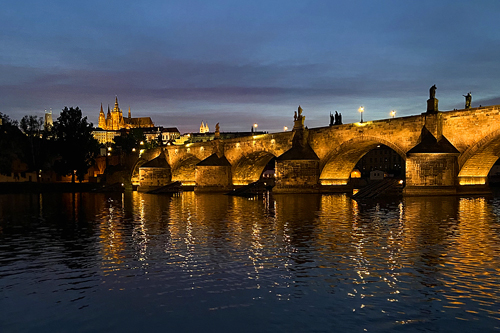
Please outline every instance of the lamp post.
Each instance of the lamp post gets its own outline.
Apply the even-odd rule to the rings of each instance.
[[[364,107],[362,106],[360,106],[358,110],[360,113],[360,122],[363,123],[363,117]]]
[[[391,110],[390,114],[392,118],[395,118],[396,112],[395,110]]]
[[[283,128],[285,132],[289,129],[288,128],[287,126],[283,126],[285,127]]]
[[[252,133],[256,131],[258,126],[257,122],[256,124],[255,122],[252,127]]]

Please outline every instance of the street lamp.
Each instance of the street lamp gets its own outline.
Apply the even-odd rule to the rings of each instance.
[[[287,131],[288,129],[288,127],[286,126],[284,126],[284,131]]]
[[[391,110],[390,114],[392,118],[395,118],[396,112],[395,110]]]
[[[360,121],[362,124],[363,122],[363,117],[364,107],[362,106],[360,106],[358,110],[360,113],[360,118],[361,116]]]

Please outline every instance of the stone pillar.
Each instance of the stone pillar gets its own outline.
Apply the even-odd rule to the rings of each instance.
[[[275,187],[273,189],[273,193],[315,193],[319,192],[319,160],[307,159],[286,159],[287,158],[277,159],[275,167],[276,179]]]
[[[304,130],[304,124],[305,116],[302,115],[302,108],[299,106],[294,118],[294,135],[292,139],[292,148],[280,156],[276,159],[275,170],[276,178],[275,185],[273,189],[273,193],[315,193],[319,192],[319,162],[320,160],[314,151],[310,146],[308,142],[308,130]]]
[[[150,161],[143,164],[139,169],[139,184],[138,191],[147,192],[168,185],[171,181],[172,176],[171,172],[171,168],[167,162],[164,152],[161,152],[158,156]]]
[[[455,194],[457,191],[457,181],[458,169],[457,154],[443,153],[413,153],[407,155],[406,164],[406,184],[404,191],[404,195],[440,195]]]
[[[141,192],[146,192],[168,185],[171,181],[171,169],[166,167],[141,167],[139,170],[139,178],[140,184],[137,190]]]
[[[204,192],[226,192],[232,189],[231,165],[224,155],[220,157],[215,153],[210,156],[196,165],[195,176],[195,180],[196,184],[195,191]]]
[[[202,192],[224,192],[228,191],[232,189],[231,178],[231,166],[196,166],[195,177],[196,184],[195,191]]]
[[[427,113],[434,113],[438,112],[438,101],[440,101],[436,98],[431,98],[427,100]]]
[[[445,136],[441,136],[439,140],[424,126],[421,132],[420,143],[407,152],[406,167],[406,185],[403,193],[406,195],[438,195],[455,194],[457,190],[458,180],[458,157],[460,153],[446,138]]]

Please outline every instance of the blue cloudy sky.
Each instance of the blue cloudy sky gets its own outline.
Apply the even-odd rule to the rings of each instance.
[[[500,104],[500,1],[421,0],[279,1],[231,1],[227,0],[137,1],[3,0],[0,15],[0,111],[14,119],[30,114],[42,116],[45,109],[53,108],[55,117],[64,106],[79,106],[90,121],[96,125],[100,103],[112,105],[117,94],[122,110],[131,108],[133,116],[151,116],[156,125],[177,126],[181,132],[197,131],[202,120],[208,122],[212,131],[218,121],[222,131],[245,131],[258,122],[259,130],[279,131],[292,126],[294,109],[302,105],[308,128],[328,125],[330,111],[342,112],[344,123],[359,121],[358,106],[365,106],[364,120],[384,119],[394,109],[399,117],[425,112],[429,87],[436,83],[440,111],[464,107],[464,94],[472,90],[472,106]]]

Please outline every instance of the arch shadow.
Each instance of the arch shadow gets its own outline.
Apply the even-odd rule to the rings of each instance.
[[[345,142],[330,152],[324,160],[320,161],[320,183],[323,185],[346,185],[350,179],[350,175],[356,164],[365,154],[379,145],[382,144],[390,148],[400,155],[404,161],[406,158],[406,152],[400,147],[394,143],[381,138],[368,136],[361,136]]]
[[[232,181],[233,185],[246,185],[259,180],[267,164],[276,156],[268,151],[257,151],[241,157],[237,162],[233,164],[232,169]]]

